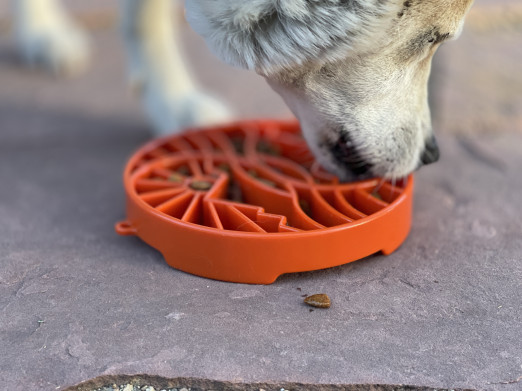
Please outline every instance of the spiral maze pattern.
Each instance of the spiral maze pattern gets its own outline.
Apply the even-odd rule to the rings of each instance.
[[[141,217],[147,212],[175,225],[178,230],[170,236],[174,242],[191,227],[220,232],[222,243],[236,234],[245,233],[261,235],[249,238],[301,237],[303,233],[322,233],[332,228],[346,230],[354,225],[359,225],[383,210],[392,209],[408,187],[409,179],[394,184],[378,179],[374,179],[353,183],[340,183],[336,177],[326,172],[316,163],[300,133],[297,122],[249,121],[216,128],[192,131],[151,142],[137,152],[128,163],[124,178],[130,203],[129,216],[138,209]],[[161,251],[171,266],[197,274],[230,281],[264,283],[271,282],[281,273],[299,270],[313,270],[323,266],[313,262],[302,267],[284,268],[282,256],[278,266],[264,277],[243,277],[245,273],[232,276],[201,272],[203,265],[195,266],[205,254],[200,254],[195,262],[192,258],[190,265],[173,259],[175,252],[179,259],[180,241],[168,251],[161,247],[170,246],[157,242],[154,234],[145,232],[141,236],[137,224],[130,219],[116,225],[116,230],[123,235],[137,235]],[[395,237],[390,248],[370,246],[374,252],[380,249],[388,253],[399,246]],[[323,267],[344,263],[338,260],[334,260]],[[211,236],[200,239],[211,244]],[[326,246],[330,242],[317,242],[317,246]],[[369,255],[356,251],[356,256]],[[406,237],[401,232],[400,243]],[[258,244],[251,241],[253,248]],[[156,235],[161,232],[154,228]],[[260,265],[266,263],[259,259]]]

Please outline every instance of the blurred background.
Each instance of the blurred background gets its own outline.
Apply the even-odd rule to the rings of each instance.
[[[137,99],[130,94],[127,86],[125,57],[117,26],[118,18],[117,0],[64,0],[72,15],[84,25],[91,35],[93,43],[93,62],[88,70],[77,78],[59,79],[41,71],[22,68],[14,51],[10,35],[11,25],[8,9],[8,0],[0,0],[0,126],[4,135],[6,126],[29,130],[37,121],[39,133],[47,126],[54,127],[65,121],[89,121],[101,126],[118,124],[147,132],[148,125]],[[435,56],[431,85],[431,104],[436,132],[456,132],[463,133],[498,132],[515,129],[522,131],[522,5],[519,0],[477,0],[469,16],[461,39],[444,45]],[[239,117],[287,117],[291,114],[279,97],[266,84],[263,79],[253,73],[234,69],[222,63],[208,52],[203,41],[184,24],[182,37],[194,71],[202,85],[229,101]]]
[[[522,131],[522,3],[518,0],[476,0],[468,16],[464,31],[459,39],[442,46],[435,56],[431,87],[432,108],[436,132],[457,132],[461,133],[494,132],[515,130]]]
[[[85,72],[74,78],[60,79],[39,70],[24,69],[14,50],[13,39],[10,35],[9,0],[0,0],[0,127],[5,128],[6,117],[11,117],[9,126],[28,127],[29,118],[38,119],[41,127],[60,116],[81,121],[96,121],[102,127],[104,122],[128,126],[131,134],[136,127],[146,131],[149,127],[137,97],[132,94],[127,83],[125,51],[118,27],[118,0],[97,0],[93,1],[71,0],[63,1],[72,15],[87,29],[92,41],[92,62]],[[287,117],[291,115],[281,99],[267,86],[265,81],[254,73],[235,69],[223,63],[208,51],[203,40],[192,31],[187,23],[183,23],[181,36],[196,78],[204,88],[227,100],[234,111],[239,117]]]

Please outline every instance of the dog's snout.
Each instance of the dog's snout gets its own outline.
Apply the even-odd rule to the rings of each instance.
[[[432,136],[426,143],[425,148],[421,156],[421,162],[425,165],[427,165],[435,162],[439,160],[440,154],[439,148],[437,143],[435,137]]]

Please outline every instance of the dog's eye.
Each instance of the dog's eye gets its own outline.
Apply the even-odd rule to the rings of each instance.
[[[404,58],[413,58],[419,56],[426,56],[429,51],[430,54],[437,44],[441,43],[451,37],[451,33],[440,33],[437,28],[432,28],[422,32],[409,41],[405,49],[404,54]]]

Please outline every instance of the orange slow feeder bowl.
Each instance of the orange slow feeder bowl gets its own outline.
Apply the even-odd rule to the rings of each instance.
[[[301,135],[298,122],[266,121],[242,121],[232,125],[190,131],[183,134],[151,141],[133,155],[124,170],[124,182],[127,199],[127,220],[116,224],[116,231],[121,235],[136,235],[162,253],[167,263],[174,268],[203,277],[241,283],[268,284],[274,282],[280,274],[315,270],[341,265],[381,251],[389,255],[406,239],[411,223],[413,176],[394,184],[378,179],[349,183],[339,183],[338,179],[322,170],[315,162]]]

